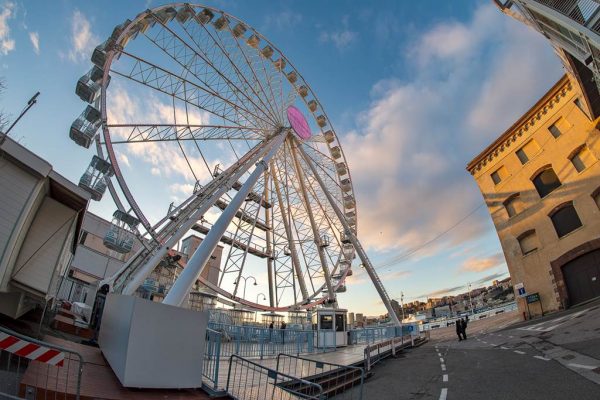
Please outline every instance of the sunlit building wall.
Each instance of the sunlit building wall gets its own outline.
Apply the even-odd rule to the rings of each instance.
[[[532,314],[561,309],[600,295],[600,162],[600,138],[595,121],[591,121],[581,103],[582,95],[579,86],[566,75],[557,82],[537,103],[496,140],[468,164],[467,169],[477,182],[495,225],[505,256],[513,285],[523,284],[527,293],[539,293],[542,302],[528,305]],[[526,311],[527,307],[524,299],[519,299],[519,311]]]

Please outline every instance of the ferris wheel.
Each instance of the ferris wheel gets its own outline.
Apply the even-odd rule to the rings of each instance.
[[[341,144],[319,99],[300,73],[275,45],[242,20],[214,8],[178,2],[145,11],[115,28],[111,36],[92,53],[93,68],[77,82],[76,93],[89,104],[70,129],[70,137],[85,148],[94,145],[97,152],[80,183],[98,201],[107,189],[117,205],[110,242],[116,251],[131,252],[132,244],[126,233],[135,234],[145,244],[109,282],[113,291],[131,295],[162,259],[189,231],[200,235],[204,240],[165,298],[167,304],[181,305],[196,278],[224,298],[264,311],[292,311],[335,302],[337,293],[346,291],[345,280],[352,272],[351,266],[357,252],[389,310],[389,298],[356,238],[357,226],[356,204],[350,172]],[[247,272],[266,277],[269,305],[260,304],[240,297],[240,283]],[[198,275],[218,243],[224,248],[218,285]],[[167,214],[163,214],[172,192],[177,191]]]

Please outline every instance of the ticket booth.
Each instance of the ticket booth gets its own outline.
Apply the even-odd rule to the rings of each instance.
[[[325,309],[317,309],[317,348],[343,347],[348,345],[347,326],[347,310],[341,309]]]

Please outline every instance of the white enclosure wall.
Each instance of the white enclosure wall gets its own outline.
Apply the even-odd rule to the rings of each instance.
[[[26,211],[25,209],[29,199],[34,193],[37,183],[39,179],[12,163],[4,159],[0,159],[0,256],[0,282],[7,283],[8,279],[6,275],[11,273],[9,259],[14,248],[14,245],[15,235],[20,234],[21,228],[18,223]]]
[[[55,287],[54,282],[64,271],[60,270],[68,264],[64,261],[70,254],[69,246],[72,244],[73,228],[76,222],[77,214],[74,210],[50,198],[46,197],[34,219],[22,247],[12,273],[12,280],[44,294]]]

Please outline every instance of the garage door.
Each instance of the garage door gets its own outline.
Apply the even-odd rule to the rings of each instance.
[[[600,250],[595,250],[577,258],[564,265],[562,269],[569,296],[570,305],[574,305],[593,298],[600,296]]]

